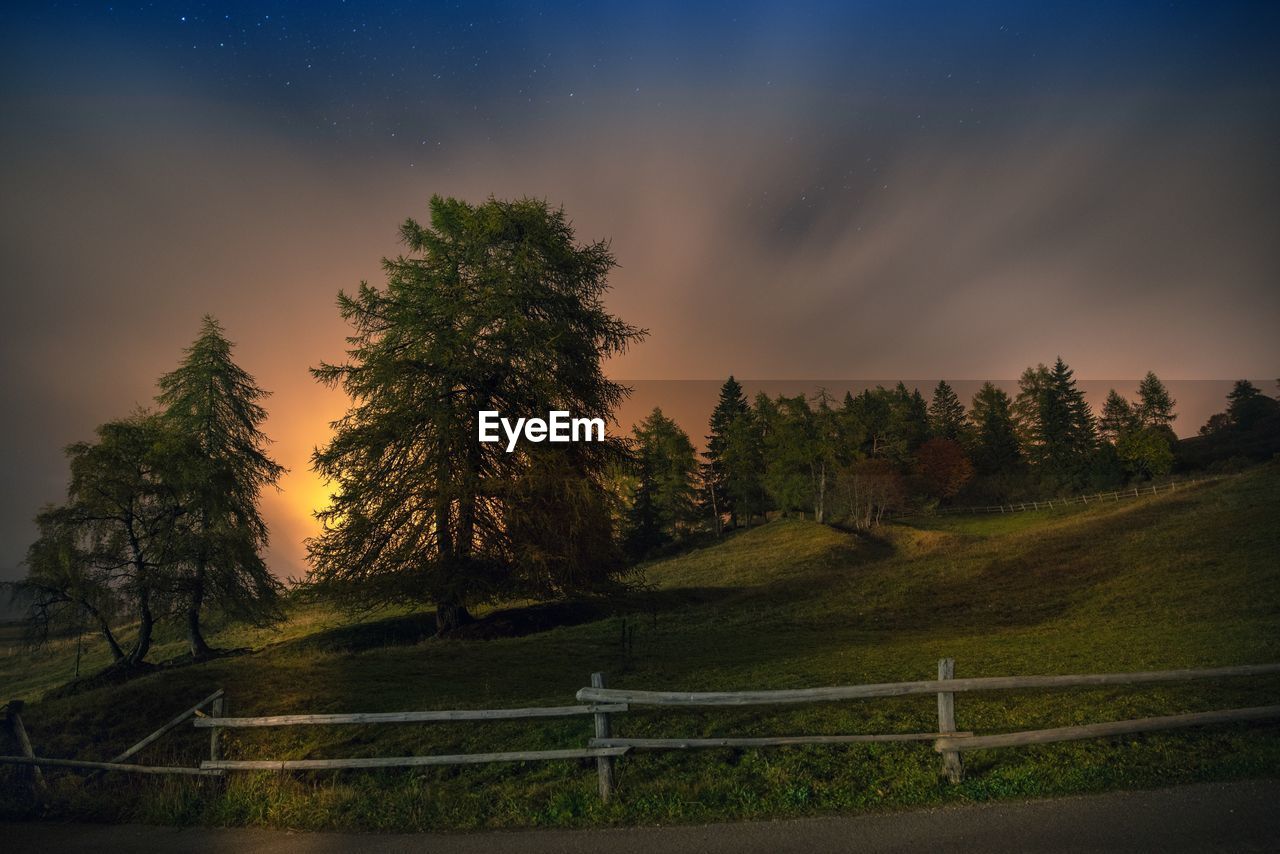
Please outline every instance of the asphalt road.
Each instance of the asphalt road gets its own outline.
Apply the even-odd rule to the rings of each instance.
[[[1127,792],[1028,802],[957,806],[930,810],[787,821],[569,831],[534,831],[469,834],[376,834],[307,833],[239,828],[220,829],[37,823],[0,824],[0,847],[13,852],[67,852],[161,854],[176,852],[225,852],[237,854],[294,854],[434,852],[540,854],[550,853],[665,854],[670,851],[715,854],[954,851],[1008,852],[1191,851],[1280,851],[1280,780],[1186,786],[1149,792]]]

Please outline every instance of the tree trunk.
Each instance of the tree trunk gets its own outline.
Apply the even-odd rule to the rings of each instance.
[[[825,502],[826,476],[825,461],[819,466],[818,485],[815,507],[815,521],[823,524],[825,516]]]
[[[437,634],[445,635],[474,619],[466,607],[463,591],[466,587],[466,580],[458,577],[470,571],[470,559],[473,546],[476,505],[477,500],[473,473],[479,469],[478,444],[472,442],[468,457],[468,472],[458,501],[456,534],[450,539],[451,553],[445,554],[445,593],[437,598]]]
[[[209,644],[205,643],[205,636],[200,630],[200,609],[205,605],[205,566],[202,562],[196,568],[195,578],[192,583],[191,596],[187,603],[187,644],[191,652],[191,657],[197,661],[203,658],[209,658],[214,650],[209,648]]]
[[[149,601],[149,591],[145,591],[141,594],[139,608],[139,631],[136,643],[128,658],[128,664],[133,665],[142,663],[149,651],[151,643],[154,620]]]
[[[126,656],[114,635],[107,621],[100,616],[97,617],[100,632],[107,643],[112,656],[113,663],[118,662]]]
[[[474,619],[463,602],[453,600],[438,602],[436,607],[437,625],[437,634],[443,636],[470,622]]]
[[[97,608],[81,599],[81,607],[92,617],[104,639],[107,643],[112,656],[113,663],[121,660],[125,655],[111,629],[109,622]]]
[[[713,514],[713,521],[716,538],[722,537],[722,521],[718,505],[716,491],[714,484],[709,488]]]
[[[133,567],[135,574],[134,581],[137,590],[139,613],[139,631],[136,643],[126,659],[127,664],[134,665],[141,663],[149,652],[154,621],[150,606],[150,596],[151,592],[147,579],[147,566],[140,543],[131,525],[129,529],[129,537]]]
[[[187,609],[187,629],[189,648],[192,658],[198,660],[210,657],[213,651],[203,637],[200,625],[200,604],[192,602]]]

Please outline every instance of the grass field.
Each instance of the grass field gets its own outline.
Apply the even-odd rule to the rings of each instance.
[[[166,669],[127,684],[30,704],[25,718],[39,754],[105,759],[220,685],[233,715],[567,704],[595,669],[607,672],[612,686],[686,690],[796,687],[931,678],[939,657],[955,657],[958,676],[1101,672],[1280,661],[1280,468],[1273,464],[1231,479],[1142,500],[1005,515],[941,517],[890,525],[872,539],[801,521],[777,521],[647,568],[648,588],[627,612],[523,636],[484,641],[417,640],[427,620],[408,611],[360,621],[317,606],[300,606],[281,631],[233,629],[216,636],[219,646],[251,646],[252,654]],[[620,760],[618,797],[606,806],[596,798],[594,766],[588,761],[395,771],[233,775],[224,783],[112,777],[95,784],[58,774],[41,814],[60,818],[389,830],[674,822],[784,816],[1280,774],[1280,726],[1240,725],[966,754],[966,781],[954,787],[939,780],[940,761],[927,743],[634,754]],[[288,728],[234,732],[223,739],[230,758],[322,758],[581,746],[590,733],[589,718],[562,721]],[[957,725],[983,733],[1280,702],[1280,678],[1190,685],[957,696]],[[630,712],[615,719],[616,736],[685,736],[932,731],[937,721],[932,696],[777,709]],[[34,699],[72,674],[74,640],[32,659],[13,654],[0,660],[0,696]],[[140,755],[142,761],[195,764],[208,747],[207,733],[183,730]],[[0,811],[30,815],[27,794],[11,770],[1,772]],[[90,643],[82,668],[102,665],[102,650]],[[174,640],[157,657],[179,653]]]

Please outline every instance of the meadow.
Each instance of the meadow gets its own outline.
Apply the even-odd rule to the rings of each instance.
[[[900,519],[869,537],[799,520],[777,520],[644,567],[644,586],[622,600],[566,604],[500,603],[484,614],[488,638],[433,639],[430,613],[408,608],[354,616],[321,603],[295,602],[286,623],[274,629],[221,628],[210,638],[218,646],[248,651],[200,664],[162,667],[145,677],[71,694],[60,688],[74,673],[75,639],[64,639],[33,655],[12,653],[0,658],[0,699],[27,698],[26,723],[39,755],[106,759],[219,686],[233,715],[567,705],[592,671],[605,671],[612,687],[679,690],[788,688],[932,678],[940,657],[955,657],[957,676],[1083,673],[1280,662],[1280,467],[1273,463],[1231,478],[1140,500],[1021,513]],[[806,815],[1277,775],[1280,771],[1280,726],[1254,723],[965,754],[965,781],[955,786],[940,779],[940,760],[927,743],[633,753],[619,760],[617,797],[601,804],[592,761],[360,772],[235,774],[224,781],[128,778],[115,774],[94,783],[61,771],[37,808],[14,768],[0,769],[0,816],[374,831],[683,822]],[[285,728],[227,732],[222,745],[227,758],[316,758],[576,747],[590,735],[590,718],[564,720]],[[988,733],[1278,702],[1280,678],[1267,678],[1180,685],[958,695],[958,728]],[[614,735],[640,737],[934,731],[937,704],[928,696],[793,707],[676,711],[638,708],[614,718]],[[143,762],[196,764],[208,751],[208,733],[182,727],[137,757]],[[86,636],[80,670],[86,674],[106,663],[105,649]],[[162,638],[155,659],[179,656],[181,638]]]

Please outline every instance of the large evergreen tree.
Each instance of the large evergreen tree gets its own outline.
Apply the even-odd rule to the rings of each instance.
[[[847,394],[842,410],[842,416],[850,428],[851,436],[856,434],[862,454],[873,459],[887,457],[893,443],[890,395],[883,387],[878,386],[874,389],[864,389],[857,397]]]
[[[900,380],[892,391],[890,401],[890,426],[889,457],[905,471],[913,465],[915,451],[928,439],[930,428],[928,414],[928,405],[917,387],[910,390]]]
[[[741,487],[733,488],[730,482],[747,474],[731,465],[733,456],[728,450],[735,424],[741,419],[749,417],[750,407],[740,384],[731,375],[721,387],[718,401],[711,415],[706,447],[703,453],[702,476],[704,487],[705,503],[712,516],[718,533],[722,516],[728,514],[732,525],[736,526],[739,518],[739,510],[734,499],[736,494],[742,491]]]
[[[1227,396],[1228,406],[1226,414],[1231,425],[1238,430],[1245,431],[1252,429],[1256,423],[1275,410],[1274,401],[1268,398],[1250,380],[1237,380]]]
[[[1023,411],[1030,413],[1029,431],[1031,438],[1030,448],[1032,459],[1047,484],[1054,488],[1081,486],[1085,477],[1096,442],[1096,427],[1092,413],[1068,366],[1059,356],[1051,368],[1040,367],[1025,374],[1020,398],[1030,398],[1023,401]]]
[[[1139,401],[1135,409],[1135,415],[1142,426],[1150,428],[1166,428],[1171,429],[1172,423],[1177,417],[1174,409],[1176,402],[1170,395],[1163,383],[1153,372],[1148,372],[1140,382],[1138,393]]]
[[[933,437],[958,441],[963,438],[966,426],[964,405],[951,387],[945,380],[940,380],[935,389],[928,410],[928,416],[930,431]]]
[[[1129,401],[1115,390],[1111,388],[1105,401],[1098,423],[1098,430],[1102,437],[1114,443],[1139,425],[1138,417]]]
[[[720,461],[725,477],[725,494],[738,522],[748,524],[753,517],[764,514],[769,509],[769,500],[763,481],[765,467],[763,437],[754,409],[749,409],[746,413],[734,420],[727,433]]]
[[[500,443],[478,443],[478,412],[493,409],[509,417],[545,415],[549,410],[567,410],[575,416],[609,418],[628,390],[604,376],[600,362],[640,339],[644,333],[607,312],[602,302],[615,261],[606,241],[578,246],[565,213],[538,200],[488,201],[478,206],[433,196],[428,227],[408,219],[400,231],[409,254],[384,261],[387,283],[382,289],[362,283],[357,294],[339,294],[339,312],[352,326],[347,361],[313,369],[320,382],[346,390],[353,405],[334,425],[334,438],[313,456],[314,469],[334,485],[333,502],[318,514],[324,531],[307,543],[314,581],[354,584],[354,590],[381,598],[427,598],[436,604],[439,631],[446,632],[468,619],[467,602],[508,589],[518,580],[505,507],[531,460],[523,448],[509,454]],[[569,445],[574,470],[589,478],[600,478],[620,447],[613,441]]]
[[[978,474],[989,475],[1012,472],[1022,465],[1022,455],[1012,412],[1012,403],[1008,394],[990,382],[985,382],[974,396],[970,416],[973,426],[973,461]]]
[[[632,549],[634,557],[643,557],[657,545],[673,540],[684,534],[696,518],[697,475],[698,471],[695,450],[687,434],[656,406],[651,414],[634,427],[635,451],[638,462],[638,483],[633,506],[633,531],[641,531],[638,541],[643,547]]]
[[[158,398],[168,428],[183,439],[187,449],[179,488],[184,506],[184,557],[180,581],[190,654],[197,659],[212,653],[201,631],[201,612],[209,601],[236,618],[262,623],[277,617],[279,585],[260,555],[268,540],[268,531],[257,506],[262,488],[275,486],[284,469],[266,454],[268,440],[259,427],[267,415],[260,402],[269,395],[232,359],[232,347],[215,318],[205,315],[196,341],[186,350],[180,366],[160,378]]]
[[[815,508],[816,498],[814,474],[816,461],[820,454],[814,415],[804,394],[790,397],[780,396],[762,409],[760,415],[765,426],[764,453],[765,466],[764,483],[773,504],[781,511],[807,513]]]

